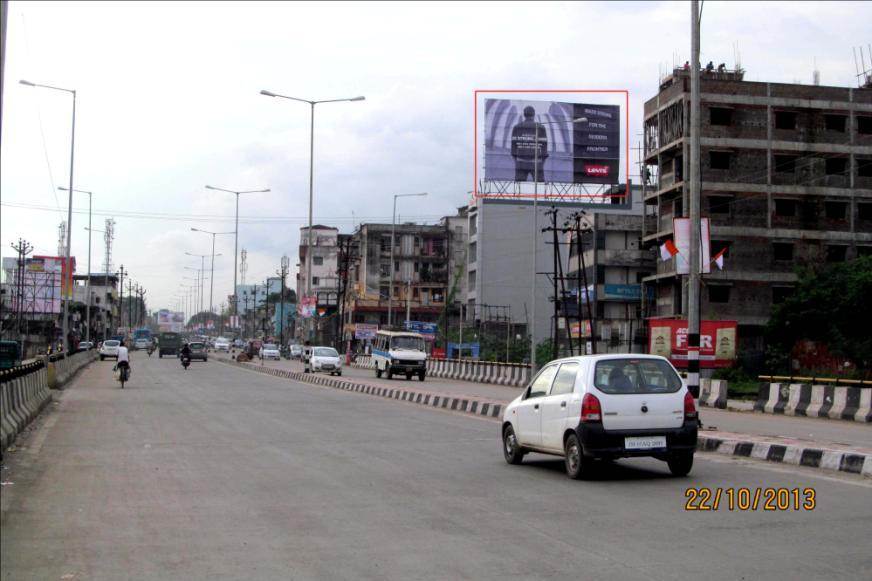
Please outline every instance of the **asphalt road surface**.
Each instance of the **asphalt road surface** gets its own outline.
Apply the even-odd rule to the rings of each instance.
[[[592,480],[577,482],[565,478],[561,459],[530,455],[523,466],[509,466],[502,460],[497,423],[368,396],[292,382],[220,364],[195,362],[186,373],[175,359],[148,358],[137,352],[129,385],[122,391],[111,380],[111,362],[97,363],[85,370],[7,457],[2,487],[1,579],[247,579],[696,579],[867,579],[872,566],[869,531],[872,523],[872,482],[861,477],[824,475],[816,471],[699,454],[691,477],[675,478],[656,460],[621,461],[601,468]],[[812,487],[817,493],[813,511],[685,511],[687,487]]]

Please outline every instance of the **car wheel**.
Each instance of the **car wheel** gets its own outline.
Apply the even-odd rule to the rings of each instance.
[[[343,375],[342,374],[341,370],[340,372],[339,370],[336,375],[339,376]]]
[[[576,434],[570,434],[565,443],[565,465],[567,476],[572,479],[577,480],[583,477],[587,463],[584,459],[582,447]]]
[[[667,462],[669,469],[673,476],[682,477],[687,475],[691,470],[693,463],[693,452],[688,453],[680,453],[670,454],[667,458]]]
[[[406,376],[406,380],[410,382],[413,375],[412,373],[407,373]]]
[[[100,359],[101,361],[105,360],[105,357],[102,355],[100,355]]]
[[[381,378],[382,376],[383,371],[376,366],[375,371],[375,373],[377,378]]]
[[[425,381],[425,374],[426,373],[422,372],[418,374],[419,381],[421,381],[421,382]]]
[[[392,380],[393,376],[393,371],[389,366],[386,370],[387,374],[387,378],[388,380]]]
[[[512,426],[507,424],[503,432],[503,450],[505,459],[509,464],[516,465],[521,464],[525,453],[521,446],[519,445]]]

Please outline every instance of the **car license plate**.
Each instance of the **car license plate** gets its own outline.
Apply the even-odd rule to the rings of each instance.
[[[659,448],[666,448],[666,436],[650,436],[646,437],[625,437],[625,448],[628,450],[643,450]]]
[[[330,370],[334,369],[334,365],[330,364],[326,364],[322,365],[322,368],[326,370]]]

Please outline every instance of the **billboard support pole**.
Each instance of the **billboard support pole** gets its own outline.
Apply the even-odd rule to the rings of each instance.
[[[700,53],[700,17],[698,0],[691,1],[691,64],[690,159],[689,225],[690,235],[688,290],[688,388],[694,397],[698,397],[699,393],[700,304],[700,178],[700,81],[699,75],[700,67],[699,57]]]
[[[536,273],[538,214],[538,169],[539,157],[538,153],[539,149],[539,124],[535,122],[534,165],[534,181],[532,243],[531,295],[531,313],[529,329],[530,339],[530,358],[531,378],[536,371],[537,364],[536,359],[535,327],[536,311]]]

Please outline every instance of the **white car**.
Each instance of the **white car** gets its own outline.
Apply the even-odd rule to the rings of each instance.
[[[260,349],[259,354],[262,359],[273,359],[280,360],[280,352],[278,346],[274,344],[268,343],[263,345]]]
[[[138,350],[143,349],[148,349],[151,345],[151,339],[137,339],[134,343],[134,349]]]
[[[290,357],[293,359],[302,359],[303,353],[303,347],[298,344],[293,344],[289,346]]]
[[[230,340],[222,337],[215,340],[215,349],[218,351],[225,351],[229,352],[230,348]]]
[[[117,361],[118,353],[118,349],[120,345],[120,341],[116,340],[107,340],[102,343],[99,352],[99,356],[101,361],[110,357],[114,357]]]
[[[304,372],[308,373],[313,372],[326,372],[332,375],[342,375],[341,362],[341,358],[336,349],[330,347],[316,346],[311,348],[311,354],[304,362]]]
[[[661,356],[627,354],[583,356],[552,361],[544,366],[521,395],[509,404],[504,411],[502,430],[504,457],[509,464],[519,464],[527,452],[536,452],[564,456],[567,476],[577,480],[589,471],[594,458],[613,460],[618,458],[647,456],[666,461],[673,475],[684,476],[691,470],[697,442],[698,420],[694,399],[670,362]]]

